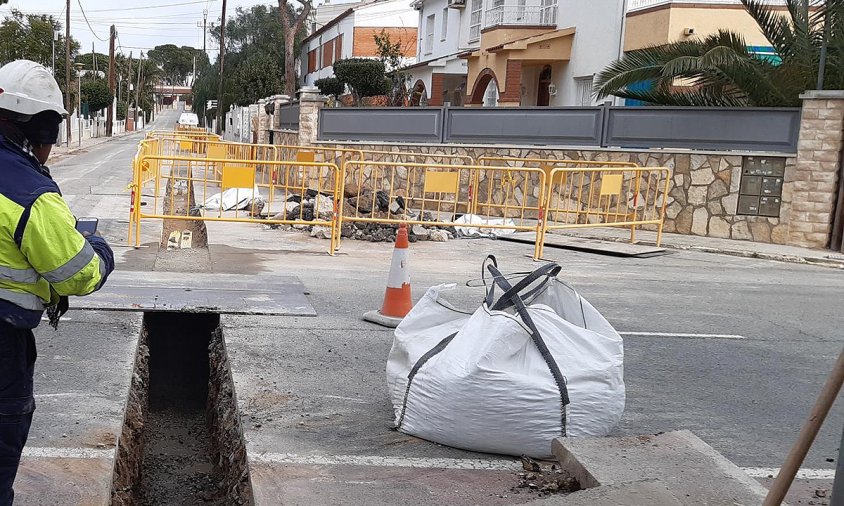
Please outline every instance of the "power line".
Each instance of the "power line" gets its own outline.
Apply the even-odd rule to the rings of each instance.
[[[103,42],[109,41],[106,39],[99,37],[93,29],[85,14],[84,8],[82,7],[81,0],[77,0],[77,2],[84,17],[89,29],[94,36],[94,37]]]
[[[175,3],[154,5],[150,6],[117,8],[91,10],[91,12],[112,12],[117,11],[140,10],[154,9],[161,8],[181,6],[191,5],[204,3],[207,0],[194,0],[194,1]]]

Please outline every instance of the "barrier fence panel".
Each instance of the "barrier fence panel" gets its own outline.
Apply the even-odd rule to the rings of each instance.
[[[280,161],[287,160],[303,162],[331,163],[341,168],[341,173],[347,161],[354,160],[360,161],[364,159],[361,150],[340,148],[333,148],[317,146],[302,146],[273,144],[275,151],[270,159]]]
[[[655,226],[657,231],[657,245],[660,244],[671,175],[670,169],[653,167],[584,167],[553,169],[548,180],[547,201],[541,236],[538,240],[539,255],[543,253],[546,232],[550,230],[571,229],[591,227],[631,227],[631,242],[635,241],[635,228],[646,224]]]
[[[259,223],[325,227],[330,240],[329,254],[333,254],[338,245],[338,221],[342,182],[340,169],[333,163],[214,158],[182,156],[141,155],[135,165],[135,178],[132,209],[135,240],[135,246],[139,246],[141,221],[145,219],[165,219]],[[278,177],[264,182],[260,180],[262,167],[269,167]]]
[[[510,230],[535,231],[540,236],[542,207],[545,188],[545,172],[537,168],[487,167],[469,165],[398,162],[349,161],[346,165],[344,196],[340,225],[347,221],[378,223],[403,223],[445,227],[461,227],[490,230],[503,229]]]

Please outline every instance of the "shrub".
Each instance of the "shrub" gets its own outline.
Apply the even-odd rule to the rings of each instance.
[[[348,59],[338,60],[333,66],[335,76],[342,83],[347,84],[358,98],[363,97],[382,95],[385,91],[385,68],[383,63],[377,60],[361,58],[350,58]]]
[[[316,80],[314,84],[318,87],[323,95],[333,95],[338,97],[345,92],[345,86],[340,80],[335,77],[329,77]]]

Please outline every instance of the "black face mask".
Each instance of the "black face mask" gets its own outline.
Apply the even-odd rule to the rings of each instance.
[[[29,121],[18,123],[19,128],[30,142],[37,145],[44,145],[55,144],[58,138],[60,125],[62,120],[61,116],[54,112],[50,111],[47,111],[34,115]]]

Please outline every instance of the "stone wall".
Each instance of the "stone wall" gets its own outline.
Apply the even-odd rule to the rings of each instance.
[[[669,168],[673,173],[666,208],[665,231],[686,234],[781,244],[788,244],[788,223],[791,212],[791,196],[793,192],[796,158],[781,155],[770,155],[785,158],[786,169],[780,218],[736,215],[743,155],[730,153],[701,153],[657,151],[585,150],[545,149],[530,147],[495,146],[336,143],[317,142],[317,146],[321,145],[368,151],[409,152],[420,153],[412,161],[423,163],[442,163],[443,159],[435,155],[469,156],[476,160],[482,156],[495,156],[625,162],[631,162],[644,166]],[[367,154],[365,159],[376,161],[394,161],[397,157],[383,154]],[[347,174],[347,181],[355,179],[357,175]],[[455,160],[459,165],[467,162]]]
[[[844,91],[810,91],[800,97],[804,100],[803,105],[797,163],[794,171],[792,217],[788,240],[790,244],[816,248],[826,247],[829,241],[838,184],[837,180],[842,161],[842,139],[844,139]]]

